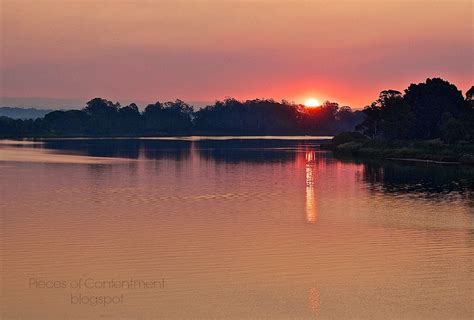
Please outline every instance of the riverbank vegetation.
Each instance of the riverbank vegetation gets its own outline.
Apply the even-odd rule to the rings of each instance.
[[[422,160],[445,162],[457,162],[474,164],[474,87],[466,92],[466,97],[453,85],[439,78],[429,79],[424,83],[410,85],[403,93],[393,90],[385,90],[380,93],[379,99],[364,109],[365,119],[355,127],[357,131],[343,133],[337,136],[329,144],[322,147],[334,151],[337,155],[348,156]]]
[[[400,160],[421,161],[447,163],[453,163],[457,162],[467,164],[474,164],[474,144],[470,143],[464,143],[448,144],[439,139],[423,141],[391,140],[377,139],[356,139],[340,144],[331,143],[322,147],[326,149],[333,150],[336,156],[341,157],[355,157],[371,159],[387,159]]]

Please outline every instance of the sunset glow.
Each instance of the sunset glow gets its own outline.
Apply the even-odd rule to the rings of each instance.
[[[317,107],[321,105],[318,99],[314,98],[309,98],[305,100],[304,105],[307,107]]]
[[[2,26],[0,33],[3,42],[1,68],[3,97],[28,99],[28,106],[36,105],[40,98],[77,99],[79,107],[93,97],[103,97],[114,101],[153,102],[179,98],[188,102],[210,102],[230,96],[239,99],[250,99],[261,97],[299,101],[300,94],[309,90],[320,93],[319,98],[358,108],[363,107],[376,99],[380,91],[388,88],[401,90],[411,83],[424,81],[428,77],[438,76],[457,84],[460,89],[467,90],[471,84],[472,42],[466,40],[472,33],[472,3],[468,1],[325,1],[321,0],[307,1],[260,0],[250,1],[149,1],[145,0],[125,1],[91,0],[86,1],[24,0],[3,0],[1,7]],[[5,105],[17,105],[16,100],[8,99]],[[69,105],[67,101],[57,106]]]

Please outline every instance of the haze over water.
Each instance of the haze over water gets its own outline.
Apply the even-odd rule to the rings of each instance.
[[[0,145],[0,195],[2,259],[3,302],[2,319],[118,319],[197,318],[339,319],[343,318],[440,319],[467,319],[473,317],[474,168],[388,162],[360,162],[336,160],[329,152],[319,150],[317,138],[277,139],[106,139],[44,140],[36,143],[3,141]],[[70,282],[80,278],[98,281],[121,280],[164,280],[164,288],[140,289],[105,289],[37,288],[30,279]],[[71,294],[93,296],[123,296],[123,303],[104,306],[71,303]]]

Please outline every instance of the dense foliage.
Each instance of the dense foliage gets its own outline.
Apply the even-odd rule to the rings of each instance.
[[[437,78],[433,79],[427,79],[425,83],[411,84],[403,93],[393,90],[385,90],[380,93],[379,99],[363,110],[367,118],[356,128],[370,138],[376,138],[410,140],[430,140],[439,138],[448,143],[453,143],[464,140],[474,140],[474,103],[473,99],[474,87],[466,92],[466,99],[455,86],[444,80]]]
[[[88,102],[83,110],[54,111],[47,114],[42,119],[30,120],[15,120],[0,116],[0,135],[7,136],[72,136],[76,135],[107,136],[195,134],[319,134],[332,135],[343,131],[354,130],[355,126],[363,120],[363,114],[360,110],[353,112],[349,107],[339,107],[337,103],[327,102],[320,107],[311,109],[285,101],[279,102],[261,99],[241,101],[230,98],[196,111],[192,107],[180,100],[172,102],[149,104],[141,113],[135,103],[125,106],[100,98],[95,98]]]

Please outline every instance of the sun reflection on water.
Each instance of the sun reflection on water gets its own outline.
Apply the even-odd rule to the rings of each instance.
[[[308,298],[308,304],[310,309],[314,315],[319,316],[320,312],[320,292],[318,288],[312,287],[309,289]]]
[[[308,223],[317,223],[317,213],[315,187],[314,167],[315,159],[316,155],[314,151],[307,151],[305,155],[306,161],[306,219]]]

